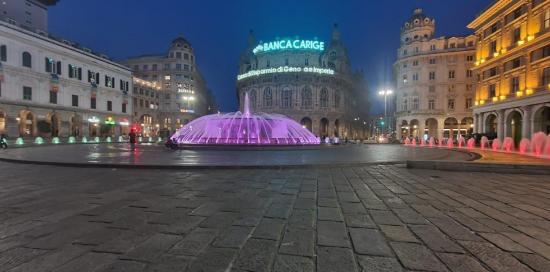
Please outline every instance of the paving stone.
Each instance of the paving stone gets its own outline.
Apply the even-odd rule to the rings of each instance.
[[[289,219],[288,220],[288,225],[294,228],[313,229],[314,229],[315,225],[315,215],[316,215],[314,210],[302,210],[294,209]]]
[[[464,241],[459,242],[466,248],[475,256],[482,261],[492,269],[496,271],[514,272],[533,271],[521,263],[510,254],[503,251],[499,249],[493,245],[489,243],[482,242]]]
[[[507,233],[502,233],[511,239],[525,247],[530,250],[550,260],[550,246],[540,241],[520,233],[511,233],[505,232]]]
[[[350,214],[359,215],[368,214],[368,213],[365,207],[360,203],[341,202],[340,205],[343,214]]]
[[[417,243],[419,242],[409,230],[404,226],[379,225],[381,226],[379,226],[382,231],[389,239],[393,241],[408,242]]]
[[[387,256],[391,256],[393,255],[384,237],[381,232],[375,229],[354,228],[350,228],[349,231],[353,244],[354,249],[356,253],[361,254],[368,255]]]
[[[197,228],[185,236],[182,240],[175,244],[169,251],[170,254],[177,255],[183,255],[196,256],[213,241],[217,234],[219,230],[211,229],[201,228]]]
[[[187,233],[200,224],[206,219],[206,217],[196,216],[189,216],[185,218],[170,225],[161,227],[162,232],[169,234],[183,235],[183,234]]]
[[[280,240],[282,235],[283,230],[285,223],[285,221],[281,219],[263,218],[259,225],[255,229],[252,235],[253,238],[267,239],[272,240]]]
[[[421,215],[413,210],[413,209],[408,208],[406,209],[393,209],[393,212],[400,218],[402,222],[404,222],[408,224],[428,224],[428,221]]]
[[[448,238],[435,227],[427,225],[411,225],[410,228],[431,250],[441,252],[448,252],[463,253],[464,251],[460,246]]]
[[[184,256],[172,255],[166,254],[159,257],[159,259],[153,264],[148,265],[145,271],[150,272],[163,272],[182,271],[186,271],[190,264],[191,264],[192,260],[189,256]]]
[[[342,213],[339,208],[319,207],[317,210],[318,214],[317,218],[319,219],[317,220],[328,221],[337,221],[342,222],[343,218]]]
[[[376,224],[393,225],[403,225],[403,223],[390,211],[370,210],[369,212],[371,216],[376,223]]]
[[[294,204],[294,209],[305,209],[312,210],[316,208],[316,201],[315,199],[297,198]]]
[[[270,207],[264,216],[267,217],[276,218],[287,219],[289,216],[291,211],[292,205],[286,204],[279,204],[275,203],[270,206]]]
[[[142,243],[138,245],[133,249],[120,258],[120,259],[141,261],[148,262],[154,262],[158,256],[169,250],[171,247],[183,238],[182,236],[158,233],[153,235]]]
[[[317,244],[322,246],[345,247],[350,247],[350,244],[345,224],[342,222],[322,221],[318,221],[317,230]]]
[[[200,227],[207,228],[223,228],[230,225],[236,220],[239,215],[238,213],[232,212],[218,212],[207,218],[199,224]],[[197,219],[197,221],[199,220],[201,219]]]
[[[390,244],[399,259],[404,266],[408,269],[416,270],[439,271],[447,271],[446,267],[443,265],[429,249],[422,245],[410,243],[392,242]]]
[[[502,249],[506,251],[514,252],[518,252],[531,253],[531,251],[503,235],[502,234],[492,233],[480,233],[481,236],[490,242]]]
[[[253,229],[252,227],[232,226],[223,231],[214,241],[213,244],[214,247],[233,248],[241,248],[250,235]]]
[[[457,212],[447,212],[448,215],[456,221],[465,226],[469,229],[475,232],[494,232],[494,230],[469,217]]]
[[[55,269],[56,272],[63,272],[86,271],[96,271],[101,270],[105,268],[116,260],[117,255],[106,253],[99,253],[91,252],[83,255]]]
[[[355,261],[353,252],[349,249],[342,248],[326,247],[317,247],[317,272],[326,272],[343,271],[350,272],[359,271]]]
[[[481,238],[469,230],[457,223],[453,220],[447,217],[445,218],[430,218],[429,220],[440,229],[445,233],[454,239],[461,240],[477,241],[481,241]]]
[[[447,265],[452,272],[490,272],[482,266],[477,260],[469,256],[464,254],[442,253],[438,253],[438,255],[443,262]]]
[[[273,271],[276,272],[315,272],[315,265],[312,259],[304,257],[288,255],[282,255],[277,255]]]
[[[445,215],[440,211],[434,208],[433,206],[429,205],[421,205],[411,204],[411,207],[414,209],[423,216],[426,217],[445,217]]]
[[[537,272],[550,272],[550,262],[549,260],[542,257],[540,255],[524,253],[514,253],[513,256],[515,257],[523,263],[530,267],[532,269]]]
[[[144,241],[150,237],[154,234],[154,230],[150,228],[144,228],[136,230],[125,230],[120,236],[113,239],[97,246],[92,251],[103,253],[123,254],[133,248],[138,244]]]
[[[270,271],[277,249],[277,241],[254,239],[249,239],[239,253],[238,257],[234,263],[234,267],[240,269],[251,271]]]
[[[357,257],[361,271],[366,272],[397,272],[404,271],[402,266],[396,258],[381,257],[373,256],[364,256],[358,255]]]
[[[364,228],[376,228],[376,224],[373,221],[369,215],[344,215],[346,225],[349,227]]]
[[[99,270],[99,272],[137,272],[145,270],[146,264],[141,262],[126,260],[117,260],[112,263],[108,265],[103,269]]]
[[[68,245],[58,250],[54,251],[48,252],[18,266],[9,272],[38,271],[47,271],[51,270],[68,262],[69,261],[78,257],[89,251],[88,247]]]
[[[335,208],[339,207],[338,202],[335,198],[318,198],[317,201],[317,205],[320,207],[330,207]]]
[[[282,242],[279,249],[279,253],[294,255],[305,256],[313,256],[314,252],[314,231],[310,230],[296,229],[290,228],[286,228]]]
[[[37,249],[23,248],[14,248],[4,252],[0,254],[0,271],[6,271],[12,268],[20,265],[38,256],[45,254],[49,252],[48,250]]]
[[[191,265],[188,270],[190,272],[208,272],[227,271],[237,254],[237,250],[228,248],[208,248],[202,253],[201,253]]]

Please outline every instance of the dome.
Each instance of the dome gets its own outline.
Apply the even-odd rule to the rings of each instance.
[[[419,8],[418,8],[413,11],[413,15],[406,21],[404,28],[408,29],[421,26],[429,25],[433,25],[434,21],[434,20],[423,13],[423,9]]]
[[[173,48],[190,48],[191,46],[191,45],[183,36],[179,36],[172,41],[171,46]]]

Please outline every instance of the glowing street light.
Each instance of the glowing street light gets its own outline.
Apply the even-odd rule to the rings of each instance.
[[[393,94],[393,90],[388,89],[386,90],[380,90],[378,93],[379,95],[384,97],[384,120],[388,119],[387,118],[387,97],[392,95]],[[381,124],[383,125],[386,123],[384,122]]]

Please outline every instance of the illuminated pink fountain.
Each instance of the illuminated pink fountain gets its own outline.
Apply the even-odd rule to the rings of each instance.
[[[315,145],[320,144],[320,140],[305,127],[283,115],[278,114],[256,113],[251,113],[250,108],[248,94],[245,94],[244,113],[236,112],[221,114],[216,114],[204,116],[194,120],[177,131],[171,138],[179,144],[220,145]]]

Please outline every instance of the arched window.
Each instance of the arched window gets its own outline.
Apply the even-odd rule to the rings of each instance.
[[[340,102],[341,104],[340,100],[341,96],[340,98],[340,92],[339,90],[335,90],[334,95],[334,106],[335,108],[339,108],[340,106]]]
[[[272,92],[271,88],[268,87],[264,89],[263,99],[263,103],[264,107],[272,107]]]
[[[31,68],[32,66],[32,59],[31,54],[25,51],[25,52],[22,53],[22,65],[25,67]]]
[[[419,108],[419,100],[418,96],[413,96],[412,99],[412,103],[411,110],[418,110]]]
[[[281,92],[281,108],[291,108],[292,102],[292,92],[290,89],[286,88]]]
[[[323,88],[320,93],[320,107],[324,108],[328,107],[328,90],[325,88]]]
[[[310,88],[306,86],[303,90],[302,89],[301,96],[302,108],[307,109],[311,109],[312,107],[312,92]]]

